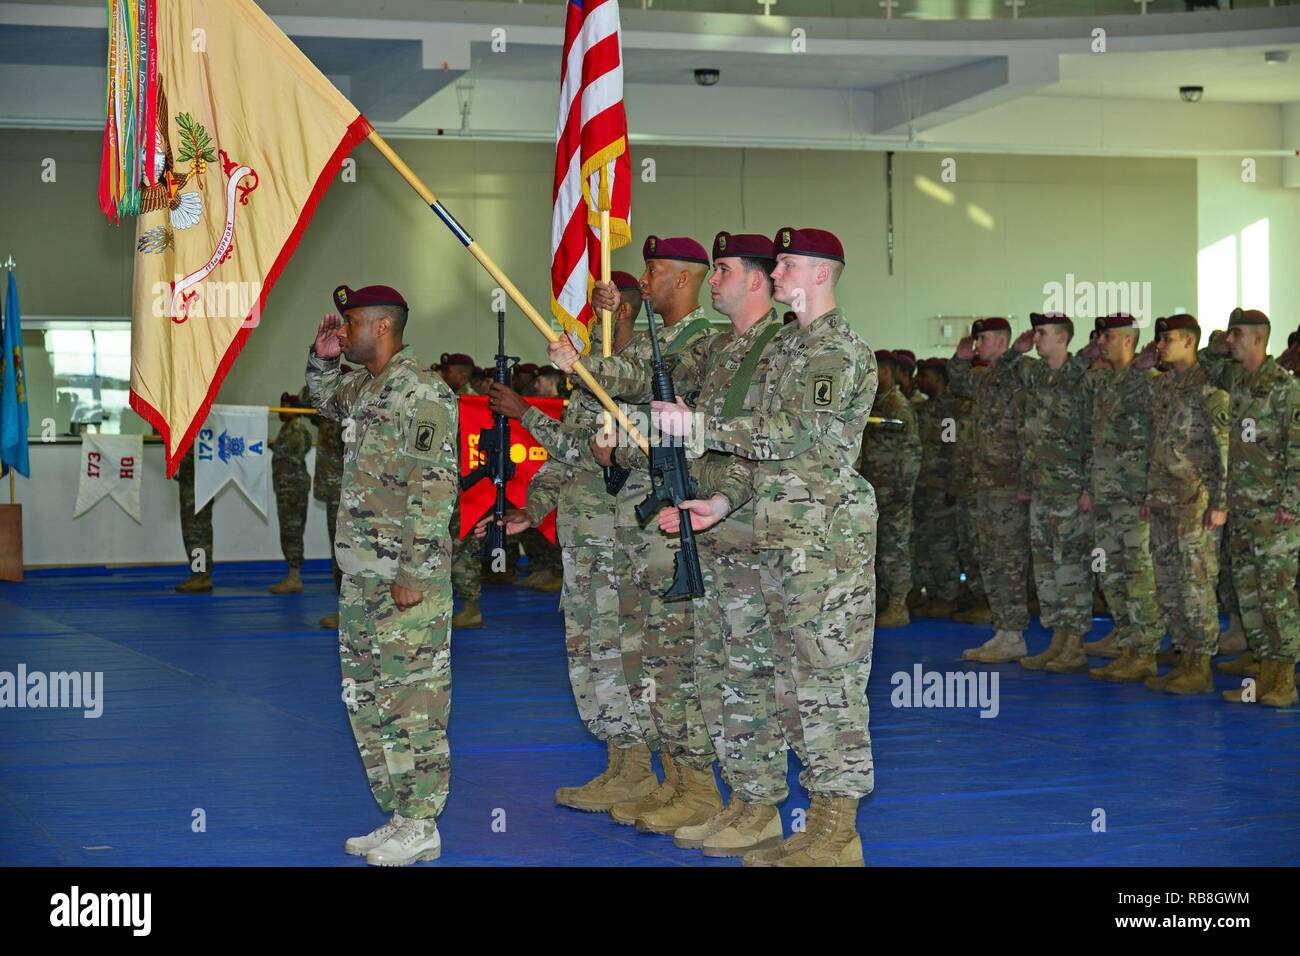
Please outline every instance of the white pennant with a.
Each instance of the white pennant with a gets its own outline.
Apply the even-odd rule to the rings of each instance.
[[[195,509],[200,510],[232,479],[248,499],[265,516],[267,512],[269,479],[268,415],[266,406],[213,405],[207,420],[202,427],[194,444],[195,464]]]
[[[80,478],[74,518],[83,514],[109,494],[135,521],[141,522],[142,435],[118,435],[85,433],[82,437],[82,457]]]

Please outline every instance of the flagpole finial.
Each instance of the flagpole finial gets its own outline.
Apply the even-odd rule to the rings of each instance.
[[[13,270],[16,266],[16,262],[13,258],[12,254],[8,255],[4,264],[4,268],[9,270]]]

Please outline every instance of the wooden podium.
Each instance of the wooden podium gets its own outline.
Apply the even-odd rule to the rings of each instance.
[[[22,504],[0,504],[0,580],[11,581],[23,581]]]

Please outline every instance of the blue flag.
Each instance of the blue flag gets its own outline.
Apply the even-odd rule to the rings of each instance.
[[[27,439],[29,419],[22,355],[22,346],[17,285],[12,270],[8,275],[2,342],[3,351],[0,355],[0,460],[3,464],[0,474],[7,473],[9,468],[14,468],[25,477],[30,477]]]

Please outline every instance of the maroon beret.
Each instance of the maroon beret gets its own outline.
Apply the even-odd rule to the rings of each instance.
[[[440,361],[441,366],[460,365],[474,367],[475,365],[474,360],[468,355],[461,353],[442,353]]]
[[[1062,313],[1033,313],[1031,312],[1029,316],[1032,328],[1036,328],[1047,325],[1072,325],[1071,319],[1066,315]]]
[[[783,227],[777,231],[773,242],[772,251],[773,258],[782,253],[816,257],[830,259],[841,262],[845,261],[844,251],[839,239],[832,233],[818,229],[798,229],[791,227]]]
[[[341,311],[349,309],[375,306],[394,305],[408,308],[407,303],[400,293],[388,286],[378,285],[367,286],[355,291],[346,285],[341,285],[334,290],[333,299],[336,307]]]
[[[910,350],[894,350],[893,354],[895,361],[904,366],[913,369],[917,366],[917,362],[915,354]]]
[[[977,319],[972,323],[971,330],[971,336],[977,336],[983,332],[992,331],[1001,331],[1010,332],[1010,323],[1006,318],[998,317],[991,317]]]
[[[1266,314],[1258,310],[1244,310],[1239,307],[1233,310],[1229,318],[1228,327],[1252,325],[1268,325],[1270,321]]]
[[[516,371],[528,374],[536,375],[540,369],[535,363],[524,363],[516,366]]]
[[[946,369],[947,359],[942,357],[930,357],[920,361],[918,365],[919,369]]]
[[[698,263],[708,266],[710,262],[706,251],[702,245],[695,240],[688,237],[674,237],[662,238],[651,235],[647,237],[643,245],[643,260],[666,259]]]
[[[1104,331],[1109,329],[1124,328],[1131,328],[1136,325],[1134,317],[1128,314],[1119,313],[1108,316],[1098,317],[1095,321],[1095,329],[1098,331]]]
[[[639,280],[630,273],[623,271],[615,271],[611,273],[611,281],[619,291],[640,291],[640,287]]]
[[[895,359],[892,351],[884,349],[878,349],[873,352],[878,363],[884,361],[894,361]]]
[[[1194,315],[1184,313],[1158,318],[1155,324],[1155,334],[1158,335],[1168,331],[1181,330],[1193,331],[1199,337],[1201,329]]]
[[[773,245],[771,240],[765,236],[756,234],[732,234],[722,230],[715,237],[712,250],[713,261],[725,257],[741,257],[768,260],[773,260]]]

